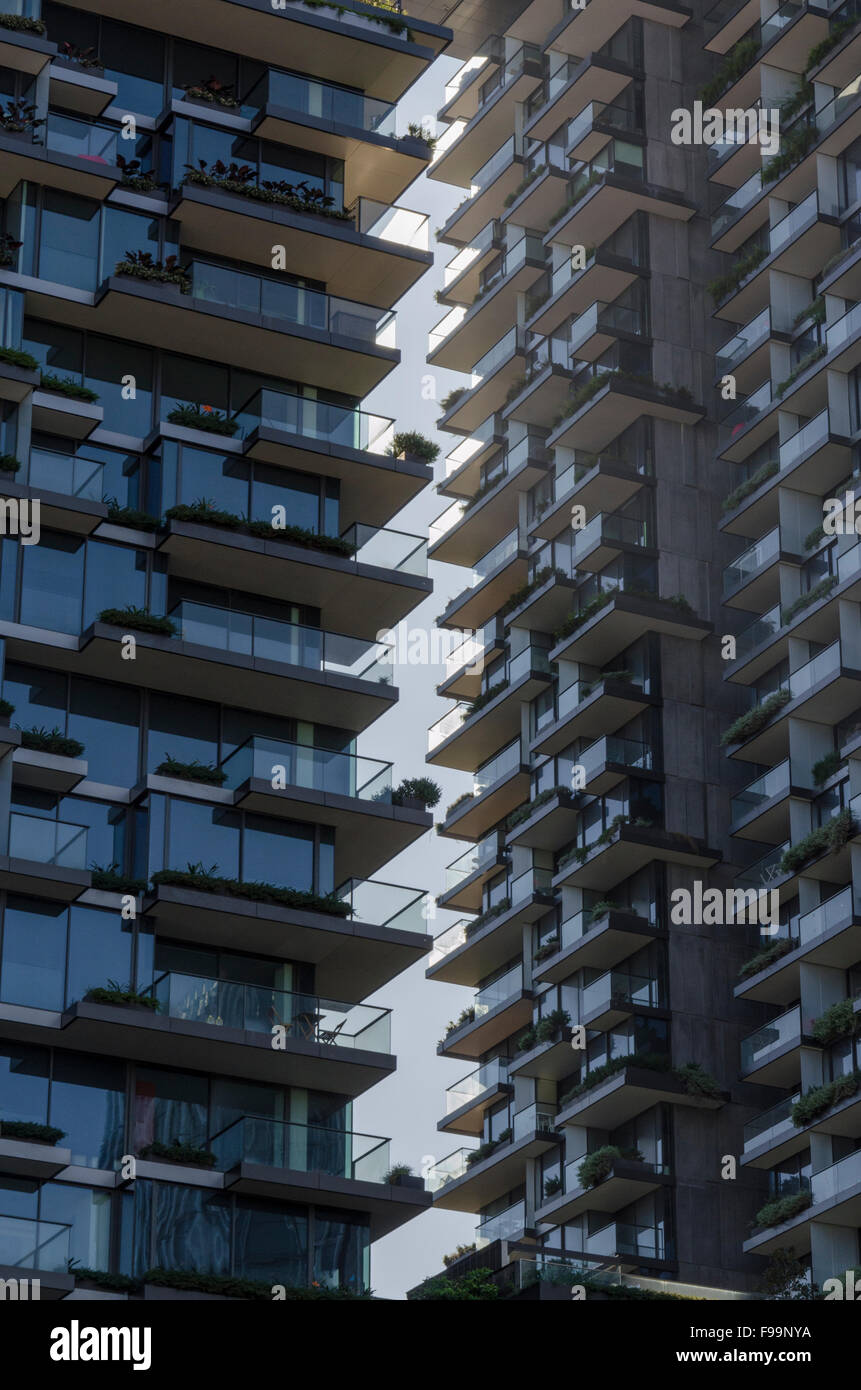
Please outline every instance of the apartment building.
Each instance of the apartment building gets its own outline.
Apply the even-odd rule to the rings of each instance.
[[[41,1298],[269,1296],[276,1285],[355,1295],[370,1288],[369,1245],[428,1206],[423,1180],[391,1169],[388,1138],[355,1132],[352,1102],[394,1070],[389,1009],[364,1002],[427,952],[424,891],[388,881],[386,863],[430,828],[433,793],[415,774],[357,751],[362,734],[396,703],[395,670],[376,632],[395,625],[429,594],[426,539],[398,529],[397,512],[430,482],[432,449],[401,437],[411,426],[366,411],[364,397],[399,365],[396,303],[432,264],[427,218],[401,201],[432,155],[421,129],[401,129],[397,103],[452,37],[439,23],[401,16],[399,3],[126,0],[6,0],[0,19],[2,234],[0,238],[0,484],[6,517],[0,557],[0,1278],[40,1281]]]
[[[823,498],[850,488],[858,420],[856,130],[861,49],[857,7],[750,0],[680,6],[669,0],[531,0],[503,19],[488,5],[475,47],[447,88],[431,176],[460,187],[465,195],[438,235],[450,248],[442,318],[430,335],[429,362],[464,372],[464,385],[444,401],[440,427],[454,437],[439,490],[447,504],[431,531],[430,556],[463,567],[463,585],[440,612],[441,626],[471,631],[438,691],[451,702],[429,736],[428,763],[472,773],[472,788],[445,812],[440,831],[454,842],[441,904],[464,915],[435,940],[428,976],[475,990],[438,1047],[458,1062],[438,1126],[454,1148],[430,1173],[435,1205],[476,1215],[475,1248],[448,1265],[449,1276],[479,1268],[524,1297],[606,1277],[715,1298],[754,1296],[777,1251],[803,1285],[859,1264],[856,997],[861,950],[854,891],[858,616],[855,535],[823,532]],[[750,108],[755,137],[676,143],[674,112]],[[780,141],[767,148],[759,110],[780,109]]]

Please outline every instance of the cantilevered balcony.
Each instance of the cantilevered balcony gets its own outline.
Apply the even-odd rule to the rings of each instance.
[[[522,953],[524,929],[544,915],[553,905],[550,871],[532,868],[510,879],[508,894],[495,908],[475,919],[460,921],[436,938],[427,973],[428,978],[471,986]],[[517,1017],[509,1032],[523,1025],[521,1002],[526,996],[514,998],[515,986],[522,982],[522,967],[518,966],[515,972],[507,974],[505,988],[512,995],[512,1003],[517,1005]],[[453,1055],[479,1056],[480,1052],[455,1050]],[[497,983],[492,988],[492,998],[496,1000],[500,991]],[[483,1025],[479,1031],[483,1037],[487,1030]]]
[[[669,1171],[665,1165],[658,1165],[630,1156],[613,1157],[608,1174],[597,1184],[581,1186],[577,1169],[586,1157],[585,1152],[564,1166],[564,1191],[550,1198],[544,1197],[536,1213],[536,1220],[561,1225],[587,1212],[614,1214],[669,1182]],[[652,1259],[661,1248],[660,1241],[653,1245],[646,1232],[647,1228],[638,1228],[615,1221],[610,1227],[604,1226],[587,1240],[587,1253],[609,1252],[610,1230],[615,1234],[615,1253],[626,1254],[630,1250]]]
[[[558,691],[553,718],[540,726],[530,744],[532,752],[547,755],[558,753],[576,738],[596,738],[616,731],[655,700],[627,672],[617,670],[598,674],[593,678],[580,680]]]
[[[369,1215],[371,1240],[381,1238],[430,1205],[430,1197],[420,1180],[409,1186],[389,1182],[390,1140],[355,1132],[244,1115],[209,1140],[218,1168],[224,1173],[224,1190],[238,1195],[323,1203],[330,1208],[360,1209]]]
[[[481,1065],[446,1090],[446,1115],[436,1126],[440,1131],[480,1137],[483,1131],[484,1115],[487,1109],[506,1096],[513,1094],[513,1087],[508,1081],[508,1058],[500,1057]]]
[[[620,967],[606,972],[582,988],[580,1004],[581,1021],[587,1028],[606,1031],[616,1028],[635,1013],[639,1015],[666,1008],[666,993],[661,981],[657,978],[638,975]]]
[[[610,970],[640,949],[663,936],[663,932],[658,926],[624,908],[603,904],[591,909],[583,909],[562,922],[554,942],[555,950],[534,963],[534,978],[542,983],[561,983],[579,969]]]
[[[576,765],[582,769],[583,784],[581,789],[591,795],[602,795],[627,777],[631,771],[645,772],[655,770],[655,761],[653,751],[650,745],[644,741],[616,735],[604,735],[590,744],[577,756]]]
[[[523,375],[526,358],[526,334],[520,326],[514,325],[473,365],[471,383],[443,413],[444,427],[459,432],[470,432],[505,404],[509,390]]]
[[[272,1082],[283,1076],[286,1059],[298,1084],[357,1096],[395,1071],[395,1061],[390,1048],[390,1011],[365,1004],[352,1004],[226,980],[171,972],[158,976],[145,994],[156,1001],[155,1008],[128,1009],[117,1005],[82,1001],[72,1004],[58,1021],[57,1043],[103,1054],[131,1056],[142,1062],[216,1071],[222,1074]],[[274,1028],[282,1029],[280,1046],[273,1046]]]
[[[582,1085],[589,1082],[589,1071],[583,1073],[577,1093],[567,1097],[563,1095],[556,1119],[556,1124],[607,1130],[613,1130],[655,1106],[665,1103],[703,1110],[719,1109],[727,1099],[726,1095],[712,1096],[690,1093],[676,1076],[672,1075],[668,1056],[665,1069],[645,1065],[633,1054],[617,1071],[592,1085]]]
[[[74,1290],[75,1278],[69,1271],[72,1227],[71,1223],[59,1223],[8,1215],[0,1215],[0,1278],[7,1280],[38,1280],[40,1299],[61,1300]]]
[[[144,895],[142,911],[157,932],[175,939],[215,947],[240,947],[250,953],[288,959],[302,959],[314,965],[317,985],[337,998],[352,992],[364,998],[383,986],[409,965],[421,959],[432,943],[426,934],[429,909],[426,892],[373,879],[348,879],[334,894],[344,907],[340,912],[321,904],[317,910],[261,903],[250,899],[160,883]]]
[[[745,1037],[741,1044],[741,1074],[744,1080],[771,1086],[789,1086],[797,1084],[800,1074],[802,1045],[813,1043],[809,1035],[809,1021],[802,1027],[801,1007],[796,1005]]]
[[[553,136],[571,111],[580,112],[592,108],[613,108],[633,79],[634,71],[631,66],[612,57],[594,51],[582,59],[568,55],[560,61],[557,54],[551,50],[551,63],[556,59],[556,67],[551,69],[539,94],[531,99],[528,107],[525,134],[531,139],[546,140]],[[577,154],[577,158],[589,158],[589,155]]]
[[[515,194],[523,179],[525,166],[521,139],[511,135],[471,177],[470,191],[449,217],[441,230],[440,240],[459,246],[467,245],[488,222],[501,218],[506,210],[506,200]]]
[[[761,774],[732,796],[730,803],[731,833],[743,839],[756,840],[771,844],[786,838],[790,830],[790,799],[812,799],[815,793],[810,785],[811,777],[801,772],[789,757],[782,762]]]
[[[550,334],[555,332],[572,316],[582,315],[594,302],[612,303],[637,280],[640,262],[606,248],[599,247],[586,251],[586,264],[581,268],[574,268],[572,256],[568,255],[550,273],[543,292],[539,288],[527,303],[530,328],[537,333]]]
[[[501,832],[494,830],[465,851],[445,868],[445,891],[437,899],[438,905],[447,909],[478,912],[481,907],[483,885],[509,864],[509,858]]]
[[[89,857],[87,848],[88,826],[64,820],[48,819],[42,816],[13,811],[9,816],[8,841],[5,854],[0,854],[0,881],[9,892],[33,893],[62,902],[72,902],[90,887]]]
[[[546,649],[531,645],[507,661],[503,679],[488,688],[484,702],[475,712],[469,704],[456,706],[429,730],[427,761],[433,764],[469,770],[484,762],[500,745],[508,743],[520,729],[522,705],[534,699],[552,680]]]
[[[659,597],[626,592],[620,584],[600,584],[588,589],[581,586],[583,608],[576,609],[566,625],[549,655],[552,662],[561,660],[582,662],[599,668],[606,665],[646,631],[664,632],[699,641],[704,640],[712,626],[683,608]],[[593,597],[602,601],[591,608],[584,607]],[[600,574],[592,579],[604,580]]]
[[[462,125],[450,144],[437,146],[437,156],[429,171],[429,176],[449,184],[470,188],[474,171],[492,155],[513,125],[515,109],[539,83],[543,73],[541,49],[531,44],[522,44],[485,78],[480,92],[477,113]]]
[[[474,997],[469,1017],[445,1035],[438,1047],[439,1055],[477,1061],[480,1057],[528,1023],[532,1015],[532,990],[524,987],[522,963],[518,962],[492,983],[479,990]],[[476,978],[476,973],[472,974],[472,983]]]
[[[547,452],[538,438],[531,434],[486,466],[484,484],[473,499],[456,501],[431,524],[429,535],[429,557],[446,563],[473,565],[485,555],[500,531],[506,531],[519,494],[525,492],[547,473],[549,465]]]
[[[518,528],[504,536],[475,563],[470,585],[450,600],[437,622],[441,627],[480,628],[494,616],[508,597],[526,581],[528,566],[527,543]]]
[[[465,314],[458,305],[430,332],[428,360],[430,364],[464,372],[471,370],[473,364],[500,335],[516,316],[518,298],[534,284],[544,269],[544,248],[539,237],[524,232],[517,241],[507,247],[482,273],[476,296]]]
[[[0,196],[8,198],[16,186],[23,180],[102,201],[120,184],[121,172],[117,164],[119,133],[117,129],[56,112],[43,113],[45,124],[40,128],[19,133],[0,132],[0,152],[2,159],[0,170]]]
[[[533,1105],[516,1115],[510,1138],[500,1140],[486,1157],[481,1157],[481,1151],[460,1148],[436,1163],[427,1176],[427,1186],[433,1194],[434,1206],[449,1210],[476,1212],[508,1192],[523,1180],[525,1160],[538,1157],[560,1144],[561,1136],[551,1128],[550,1117],[542,1113]]]
[[[768,943],[785,940],[788,949],[754,974],[748,973],[735,990],[736,997],[785,1006],[800,995],[800,968],[802,963],[848,970],[857,958],[861,908],[851,884],[833,893],[829,885],[824,885],[824,891],[830,895],[816,907],[792,917],[786,927],[786,936],[769,936]]]
[[[519,737],[480,767],[474,775],[473,792],[465,794],[449,807],[442,824],[442,833],[454,838],[478,840],[485,835],[521,803],[528,794],[530,783],[530,770]]]

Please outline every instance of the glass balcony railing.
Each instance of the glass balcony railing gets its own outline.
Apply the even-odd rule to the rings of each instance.
[[[829,413],[827,408],[779,445],[779,459],[780,471],[783,471],[799,460],[802,456],[827,439],[829,432]]]
[[[587,133],[597,125],[608,126],[618,130],[631,131],[642,131],[642,121],[636,112],[618,103],[609,103],[596,100],[591,102],[576,116],[568,124],[566,138],[567,146],[571,148],[579,143]]]
[[[594,1256],[612,1257],[616,1255],[655,1259],[669,1258],[668,1243],[661,1228],[651,1227],[615,1221],[585,1239],[585,1253]]]
[[[760,196],[763,189],[761,171],[757,170],[741,187],[735,190],[723,201],[712,219],[711,228],[712,239],[716,239],[734,220]]]
[[[475,796],[480,795],[517,768],[521,762],[520,739],[514,741],[478,769],[474,775],[473,792]]]
[[[500,977],[477,992],[474,999],[475,1018],[479,1019],[517,996],[523,989],[523,966],[519,962]]]
[[[214,649],[317,671],[339,674],[367,681],[392,684],[394,646],[387,642],[369,642],[307,626],[262,617],[184,599],[171,610],[169,617],[175,623],[180,640]]]
[[[0,1265],[27,1270],[33,1269],[49,1273],[67,1273],[69,1264],[71,1225],[6,1215],[0,1215]]]
[[[217,1169],[226,1172],[244,1163],[293,1172],[316,1173],[357,1181],[383,1183],[390,1166],[389,1157],[390,1140],[350,1131],[249,1116],[244,1116],[213,1137],[208,1147],[215,1153]]]
[[[614,969],[606,973],[585,987],[581,996],[581,1016],[585,1018],[618,1005],[628,1008],[661,1007],[663,992],[659,980]]]
[[[776,39],[801,13],[805,6],[802,0],[791,0],[784,4],[768,19],[763,21],[760,33],[761,47],[765,47]]]
[[[799,1043],[801,1038],[801,1015],[800,1006],[796,1005],[769,1023],[743,1039],[741,1043],[741,1063],[743,1072],[748,1072],[762,1065],[783,1048],[795,1043]]]
[[[534,1103],[515,1113],[512,1127],[514,1143],[531,1133],[538,1132],[550,1132],[554,1127],[555,1107]]]
[[[573,534],[572,553],[575,566],[581,557],[587,554],[603,541],[618,542],[623,544],[642,547],[648,544],[648,523],[642,518],[612,514],[599,513],[589,521],[587,525]]]
[[[641,770],[649,770],[653,767],[652,751],[649,745],[642,741],[618,736],[605,736],[596,740],[581,753],[575,761],[585,769],[585,776],[587,784],[603,764],[612,763]]]
[[[861,1184],[861,1149],[852,1153],[813,1175],[811,1181],[811,1189],[812,1205],[815,1207],[827,1201],[832,1201],[849,1194]]]
[[[428,1171],[426,1177],[426,1188],[431,1192],[438,1191],[450,1182],[455,1181],[465,1176],[470,1170],[469,1156],[475,1151],[461,1147],[432,1166]]]
[[[257,112],[269,106],[314,119],[346,126],[368,133],[396,137],[396,106],[390,103],[321,81],[286,72],[269,69],[252,88],[243,100],[243,114]]]
[[[482,1249],[496,1240],[514,1240],[523,1233],[526,1220],[525,1202],[521,1199],[503,1211],[483,1221],[475,1228],[475,1243],[478,1250]]]
[[[342,448],[376,454],[388,454],[394,435],[394,421],[389,418],[311,398],[266,388],[255,392],[233,417],[242,438],[261,428],[298,436]]]
[[[354,217],[356,229],[360,234],[406,248],[427,252],[430,248],[430,228],[429,215],[399,206],[389,204],[365,197],[359,197],[351,206],[350,210]]]
[[[52,865],[59,867],[84,870],[87,864],[87,826],[50,819],[24,813],[12,812],[9,818],[9,857]]]
[[[783,681],[784,688],[788,688],[794,701],[821,682],[835,676],[841,667],[841,649],[839,639],[802,666],[791,673],[787,681]]]
[[[473,238],[469,245],[460,249],[444,268],[444,283],[447,288],[463,275],[477,259],[484,255],[503,239],[502,225],[495,219],[487,223]]]
[[[819,936],[842,923],[850,921],[859,912],[852,886],[850,885],[843,890],[832,895],[827,901],[796,917],[796,932],[801,945],[805,945]]]
[[[470,634],[449,653],[445,656],[445,674],[448,679],[465,668],[477,665],[481,659],[485,647],[485,643],[482,637],[476,634]]]
[[[429,959],[429,966],[432,967],[449,954],[464,945],[468,936],[467,928],[471,919],[462,918],[435,937]]]
[[[461,522],[470,504],[462,499],[457,499],[438,517],[429,524],[428,543],[431,548],[435,545]]]
[[[473,198],[486,190],[512,162],[518,153],[514,136],[511,136],[485,163],[472,177],[471,194]]]
[[[777,605],[760,618],[756,619],[741,630],[736,639],[736,659],[746,658],[759,646],[780,631],[782,624],[780,605]]]
[[[396,313],[288,283],[280,280],[194,258],[190,261],[191,298],[198,303],[212,303],[263,318],[276,327],[286,329],[295,326],[313,329],[369,346],[391,349],[396,347]]]
[[[509,895],[513,907],[528,901],[539,894],[552,895],[552,870],[532,867],[513,878],[510,883]]]
[[[250,779],[264,780],[274,786],[311,789],[315,791],[368,801],[391,803],[392,783],[392,764],[344,752],[315,747],[259,736],[253,736],[222,761],[221,768],[226,775],[224,785],[228,789],[235,789]]]
[[[524,335],[520,326],[515,326],[493,345],[489,350],[473,367],[471,390],[488,379],[524,345]]]
[[[793,1106],[800,1098],[800,1091],[780,1101],[744,1125],[743,1136],[745,1149],[771,1141],[784,1131],[793,1132],[795,1127],[792,1122],[791,1114]]]
[[[827,349],[829,353],[834,351],[857,333],[861,327],[861,304],[856,304],[837,321],[828,326],[826,331]]]
[[[450,1114],[473,1102],[486,1091],[508,1083],[508,1059],[497,1058],[480,1066],[446,1090],[446,1114]]]
[[[511,560],[517,553],[520,546],[520,540],[519,531],[515,529],[504,537],[483,556],[476,563],[473,570],[471,587],[475,587],[495,571]]]
[[[776,559],[780,552],[780,527],[776,526],[772,531],[749,547],[729,565],[723,571],[723,592],[724,596],[736,589],[769,563]]]
[[[475,844],[470,845],[466,851],[446,867],[446,892],[450,892],[465,880],[493,865],[505,852],[499,831],[493,830]]]
[[[444,715],[444,716],[428,729],[428,753],[432,752],[462,727],[468,715],[469,705],[462,701]]]
[[[378,528],[361,523],[356,523],[343,532],[341,538],[353,547],[353,558],[355,563],[422,577],[427,576],[427,538],[382,527]]]
[[[736,876],[735,883],[737,887],[747,889],[751,888],[758,889],[768,888],[773,881],[783,876],[783,872],[780,867],[783,855],[790,847],[791,842],[787,840],[780,845],[770,850]]]
[[[158,977],[148,992],[157,1000],[160,1015],[167,1018],[223,1027],[270,1036],[274,1026],[283,1027],[289,1036],[303,1041],[390,1054],[391,1050],[390,1023],[392,1011],[371,1005],[340,1002],[313,995],[176,972],[168,972]]]
[[[349,879],[336,889],[336,896],[350,905],[350,915],[353,923],[366,924],[425,934],[430,913],[430,899],[425,891],[377,880]]]
[[[752,346],[764,338],[771,330],[771,310],[769,305],[757,315],[722,346],[715,356],[716,374],[723,375],[731,371],[733,366],[748,354]]]
[[[722,450],[729,448],[757,417],[770,406],[772,399],[772,381],[767,380],[731,411],[719,422],[720,438],[720,446]]]
[[[119,131],[114,127],[103,126],[95,122],[52,112],[48,113],[43,131],[44,144],[50,152],[82,159],[97,165],[117,167]]]
[[[788,795],[791,783],[790,761],[787,757],[785,761],[751,781],[738,793],[731,798],[730,807],[730,817],[732,825],[739,822],[766,803],[776,798]]]
[[[814,191],[769,229],[769,250],[772,254],[795,238],[804,227],[820,212],[818,191]]]

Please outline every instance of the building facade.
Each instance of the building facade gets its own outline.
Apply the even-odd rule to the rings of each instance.
[[[432,155],[421,129],[399,130],[396,104],[451,38],[437,23],[401,17],[400,6],[228,0],[176,4],[11,2],[0,17],[2,493],[6,520],[0,557],[3,722],[0,773],[0,1278],[40,1281],[42,1297],[175,1296],[177,1289],[267,1297],[275,1285],[358,1293],[370,1288],[369,1244],[428,1205],[422,1180],[390,1172],[388,1139],[354,1132],[353,1100],[393,1071],[389,1010],[363,1002],[426,952],[424,892],[387,882],[386,862],[428,830],[433,793],[404,781],[419,772],[360,755],[356,740],[398,700],[392,667],[375,634],[395,625],[429,594],[426,539],[399,531],[395,514],[430,481],[429,452],[362,403],[399,362],[394,305],[431,265],[427,218],[400,203]]]
[[[856,177],[861,47],[858,5],[613,3],[535,0],[502,17],[487,5],[483,30],[447,91],[432,175],[465,191],[439,238],[455,250],[445,276],[445,315],[431,335],[429,361],[465,372],[465,385],[444,402],[440,428],[456,436],[439,490],[450,502],[432,529],[430,556],[463,566],[464,586],[439,615],[441,625],[474,630],[438,691],[455,702],[430,732],[428,762],[472,772],[474,786],[446,812],[440,832],[460,842],[440,903],[465,915],[436,939],[428,975],[478,991],[438,1047],[470,1070],[448,1089],[441,1133],[480,1141],[442,1158],[430,1176],[437,1206],[476,1214],[476,1247],[448,1271],[484,1267],[514,1290],[569,1277],[572,1269],[729,1296],[756,1292],[775,1252],[792,1248],[797,1280],[818,1282],[859,1263],[856,998],[861,947],[855,895],[857,668],[856,534],[822,531],[825,498],[851,490],[857,429]],[[696,113],[700,109],[750,111],[752,138],[679,136],[678,112]]]

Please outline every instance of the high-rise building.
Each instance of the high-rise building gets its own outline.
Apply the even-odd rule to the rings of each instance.
[[[430,160],[432,143],[421,128],[399,129],[398,102],[452,37],[436,23],[402,16],[400,4],[287,0],[84,0],[78,4],[5,0],[0,17],[0,279],[2,751],[0,769],[0,1278],[40,1281],[41,1297],[236,1292],[265,1297],[274,1285],[359,1292],[370,1287],[369,1245],[428,1205],[423,1180],[391,1169],[387,1139],[354,1131],[353,1101],[394,1070],[388,1009],[363,1002],[427,951],[423,892],[386,881],[386,862],[428,830],[433,793],[418,771],[362,756],[356,741],[398,698],[386,647],[375,640],[429,595],[426,539],[399,530],[395,516],[430,481],[433,450],[409,426],[363,410],[364,397],[398,365],[395,304],[431,265],[427,218],[399,201]]]
[[[572,1268],[649,1287],[694,1286],[706,1297],[751,1296],[775,1251],[793,1249],[798,1280],[821,1280],[859,1263],[861,1108],[856,1099],[861,940],[854,873],[861,872],[853,794],[861,794],[858,566],[854,511],[839,535],[822,519],[825,499],[852,491],[859,415],[857,170],[861,164],[861,12],[855,0],[836,6],[751,0],[682,6],[666,0],[534,0],[506,10],[464,5],[472,49],[446,91],[432,175],[464,190],[439,239],[456,251],[445,272],[445,315],[431,334],[429,362],[469,374],[443,405],[441,428],[456,436],[439,490],[449,503],[431,530],[431,556],[463,567],[463,587],[439,615],[442,626],[472,631],[438,691],[455,702],[430,731],[428,763],[472,772],[473,788],[446,811],[440,832],[458,842],[440,903],[465,915],[436,939],[428,976],[477,991],[438,1049],[465,1069],[448,1091],[439,1130],[461,1144],[431,1172],[436,1206],[476,1214],[476,1249],[449,1265],[449,1276],[480,1267],[527,1297],[570,1282]],[[705,137],[695,124],[703,108],[739,112]]]

